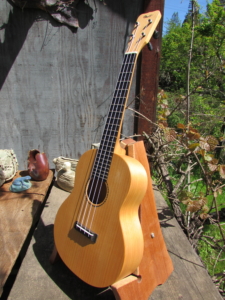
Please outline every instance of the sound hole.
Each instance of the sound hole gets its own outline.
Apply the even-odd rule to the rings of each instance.
[[[104,180],[96,178],[94,178],[89,181],[87,192],[88,197],[91,202],[96,205],[100,205],[106,200],[107,192],[107,186]]]

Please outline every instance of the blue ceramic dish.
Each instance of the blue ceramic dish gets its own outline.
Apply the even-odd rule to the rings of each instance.
[[[32,185],[30,181],[31,177],[29,176],[23,176],[25,177],[20,177],[16,179],[13,181],[11,186],[10,187],[10,191],[15,192],[19,192],[29,189],[31,186]]]

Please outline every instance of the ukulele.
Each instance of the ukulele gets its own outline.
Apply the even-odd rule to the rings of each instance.
[[[77,166],[74,187],[70,195],[61,205],[56,216],[54,228],[54,236],[56,248],[61,258],[71,271],[86,283],[96,287],[107,287],[134,272],[139,265],[142,258],[144,245],[142,231],[138,214],[138,209],[147,189],[147,173],[139,161],[126,155],[125,150],[120,147],[119,141],[123,117],[137,58],[141,50],[150,40],[161,17],[160,11],[156,11],[140,15],[136,22],[125,53],[123,62],[103,133],[98,151],[93,148],[82,155]]]

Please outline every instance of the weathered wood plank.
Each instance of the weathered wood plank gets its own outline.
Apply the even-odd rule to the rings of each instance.
[[[96,1],[90,1],[86,4],[80,0],[79,13],[80,28],[76,32],[72,32],[68,27],[60,25],[46,13],[40,10],[13,8],[5,0],[0,2],[0,26],[4,26],[1,32],[0,55],[0,128],[1,148],[13,148],[19,160],[20,169],[25,169],[27,165],[27,154],[30,149],[37,148],[46,153],[53,168],[52,159],[61,155],[75,158],[79,158],[82,153],[89,149],[92,143],[100,140],[102,128],[119,72],[128,35],[132,32],[133,25],[142,8],[142,1],[137,0]],[[133,135],[133,115],[129,112],[123,127],[124,133],[128,135]],[[135,81],[130,92],[130,99],[135,98]]]
[[[19,193],[10,192],[9,189],[11,182],[4,184],[0,189],[0,258],[0,294],[1,296],[1,291],[12,269],[31,228],[32,225],[38,220],[37,217],[48,190],[53,178],[53,172],[50,171],[46,181],[36,182],[32,181],[32,187],[26,191]],[[20,172],[15,176],[19,176]]]
[[[68,197],[68,193],[59,189],[55,186],[52,190],[47,202],[48,206],[44,210],[37,228],[35,232],[20,270],[14,285],[7,300],[19,300],[30,299],[41,300],[58,299],[62,300],[73,299],[85,300],[90,299],[114,300],[114,297],[110,291],[104,291],[87,285],[68,270],[60,259],[53,265],[50,264],[49,259],[54,245],[53,238],[53,226],[56,213],[63,200]],[[157,287],[149,298],[149,300],[198,300],[202,299],[207,300],[223,300],[204,267],[177,223],[167,205],[159,192],[155,188],[155,197],[157,205],[160,222],[166,244],[174,266],[174,271],[163,285]]]

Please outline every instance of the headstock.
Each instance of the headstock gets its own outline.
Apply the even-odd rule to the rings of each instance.
[[[127,49],[125,53],[125,54],[135,52],[139,53],[146,44],[148,44],[155,31],[156,28],[161,18],[161,15],[160,11],[155,11],[153,12],[145,13],[140,15],[137,20],[135,24],[134,28],[129,40]]]

